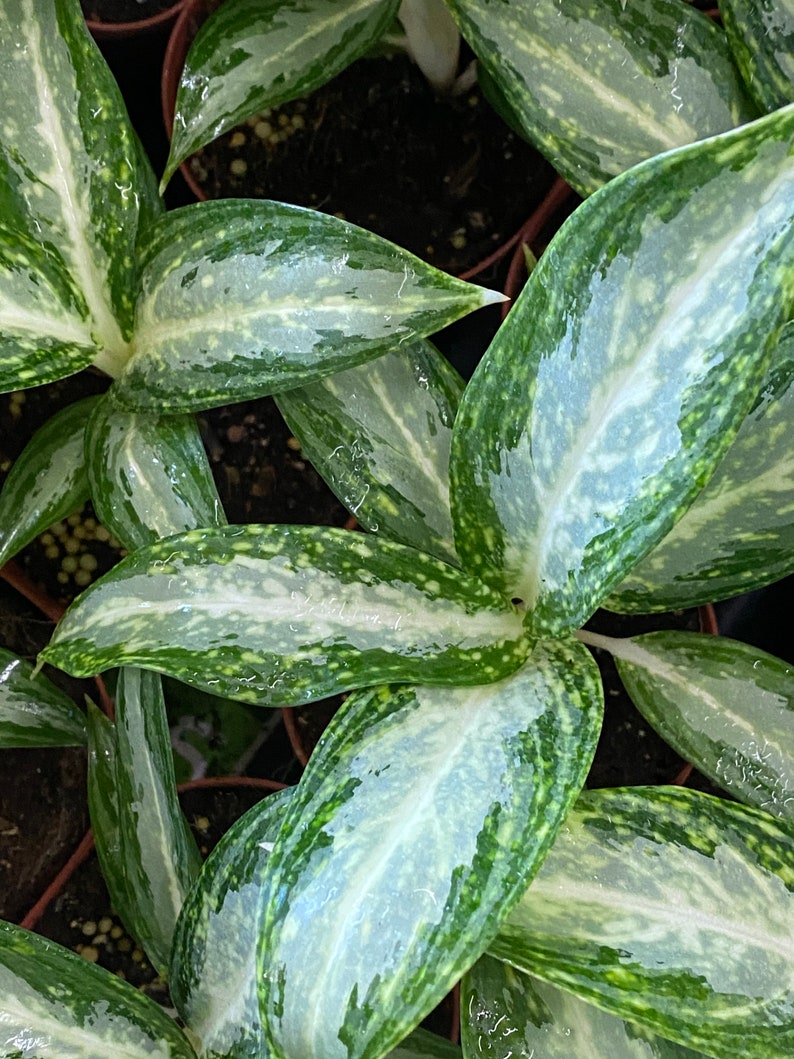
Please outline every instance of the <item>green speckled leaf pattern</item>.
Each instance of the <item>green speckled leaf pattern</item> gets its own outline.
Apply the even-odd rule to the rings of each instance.
[[[794,975],[794,839],[791,828],[763,812],[685,789],[672,787],[599,790],[583,795],[566,821],[540,871],[490,947],[491,954],[545,980],[568,989],[608,1011],[718,1059],[777,1059],[794,1055],[794,1007],[791,1000]]]
[[[120,409],[107,399],[93,411],[86,433],[86,453],[93,505],[101,521],[129,551],[181,531],[225,524],[226,520],[195,419],[190,415],[159,416]]]
[[[229,829],[207,859],[196,882],[186,898],[176,928],[168,988],[176,1008],[200,1044],[201,1059],[262,1059],[269,1055],[260,1022],[256,975],[257,922],[261,913],[262,895],[268,884],[267,865],[272,847],[294,787],[264,797]]]
[[[365,52],[379,38],[396,14],[400,0],[254,0],[226,0],[200,29],[189,51],[178,89],[170,155],[163,180],[167,181],[185,157],[253,114],[319,88]]]
[[[455,549],[449,497],[449,454],[453,423],[464,384],[442,355],[427,341],[419,341],[363,365],[329,376],[319,382],[280,394],[276,401],[291,429],[300,440],[305,455],[363,527],[427,552],[455,566],[459,563]]]
[[[70,698],[40,672],[34,676],[33,665],[0,647],[0,748],[11,748],[82,745],[86,742],[85,716]]]
[[[314,753],[271,853],[271,886],[259,953],[263,1019],[272,1050],[281,1059],[374,1059],[395,1045],[443,996],[484,947],[538,866],[586,776],[601,723],[601,686],[592,660],[584,656],[574,640],[537,644],[524,667],[511,678],[484,688],[385,687],[351,695]]]
[[[671,631],[641,635],[628,640],[596,639],[613,654],[621,678],[637,708],[668,744],[732,796],[782,818],[794,820],[794,670],[783,661],[756,648],[725,637]]]
[[[153,966],[162,971],[168,967],[174,929],[186,893],[201,868],[201,858],[193,836],[179,806],[164,698],[159,674],[125,667],[119,672],[116,695],[116,720],[115,791],[119,814],[119,856],[116,870],[124,873],[128,892],[135,902],[130,909],[118,909],[128,929],[142,944]]]
[[[341,691],[391,680],[433,683],[481,684],[502,678],[518,668],[529,650],[517,609],[478,580],[413,549],[348,531],[318,527],[250,525],[191,531],[134,553],[88,589],[64,616],[42,658],[74,674],[89,675],[123,663],[154,669],[214,693],[260,705],[297,705]]]
[[[794,2],[790,0],[719,0],[719,9],[737,65],[751,94],[764,110],[772,111],[794,101]]]
[[[738,595],[765,586],[794,572],[794,452],[791,444],[794,416],[794,324],[789,324],[782,334],[758,398],[716,471],[683,517],[653,550],[630,571],[605,606],[622,613],[646,613],[686,608]]]
[[[262,200],[239,199],[199,203],[169,212],[153,229],[145,246],[141,295],[136,316],[134,352],[116,388],[119,399],[135,407],[169,411],[187,411],[289,389],[366,361],[435,331],[482,305],[501,300],[502,296],[444,274],[386,240],[339,219],[299,207]]]
[[[136,1059],[195,1059],[195,1054],[180,1028],[158,1004],[127,982],[53,942],[8,923],[0,922],[0,1054],[8,1059]]]
[[[89,397],[74,403],[56,413],[33,436],[16,461],[8,475],[0,493],[0,567],[40,534],[62,519],[81,509],[89,496],[89,485],[84,456],[85,421],[100,399]]]
[[[703,13],[677,0],[531,0],[448,0],[466,36],[527,137],[551,160],[557,170],[581,195],[587,195],[618,174],[653,155],[726,131],[757,116],[733,64],[724,34]]]
[[[541,635],[581,625],[637,561],[668,532],[713,471],[754,400],[792,300],[794,273],[794,151],[794,107],[738,130],[648,161],[610,182],[576,211],[551,243],[466,390],[453,432],[451,483],[457,547],[464,567],[527,604],[532,631]]]
[[[142,210],[148,216],[156,210],[150,171],[125,112],[119,90],[87,30],[78,0],[58,0],[42,5],[33,0],[7,0],[0,13],[0,92],[4,101],[1,129],[3,146],[0,155],[0,389],[24,388],[72,374],[92,363],[115,375],[126,357],[133,316],[136,272],[135,247]]]
[[[602,1056],[612,1059],[708,1059],[703,1054],[655,1035],[583,1001],[574,995],[534,978],[499,960],[484,955],[463,979],[461,995],[463,1053],[466,1059],[504,1059],[507,1054],[522,1059],[595,1059]]]

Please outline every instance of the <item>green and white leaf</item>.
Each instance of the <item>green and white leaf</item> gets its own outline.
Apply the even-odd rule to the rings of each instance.
[[[509,1054],[528,1059],[533,1056],[545,1059],[594,1059],[598,1056],[607,1056],[611,1059],[709,1059],[701,1053],[662,1038],[583,1001],[574,995],[532,977],[490,956],[483,956],[463,979],[461,990],[462,1025],[461,1034],[465,1059],[502,1059]]]
[[[175,1005],[197,1042],[201,1059],[259,1059],[269,1054],[260,1022],[256,974],[256,948],[263,893],[268,885],[267,865],[270,853],[294,787],[263,798],[230,828],[208,858],[185,901],[176,928],[168,988]]]
[[[388,1055],[388,1059],[461,1059],[461,1050],[459,1046],[444,1038],[438,1036],[419,1027],[413,1031],[394,1049]]]
[[[578,209],[552,241],[465,392],[453,433],[451,483],[457,547],[465,568],[526,603],[532,630],[538,635],[580,625],[687,508],[727,448],[758,391],[794,293],[794,151],[794,107],[730,133],[651,160],[616,178]]]
[[[643,716],[677,752],[734,797],[778,817],[794,820],[794,671],[787,663],[752,646],[724,637],[668,631],[617,640],[590,633],[580,633],[582,639],[611,652],[628,693]]]
[[[41,673],[34,674],[33,666],[4,648],[0,648],[0,748],[9,748],[84,745],[86,741],[86,729],[85,716],[70,698]]]
[[[261,705],[293,705],[386,680],[480,685],[507,676],[521,664],[529,649],[516,608],[479,581],[414,549],[343,530],[315,527],[251,525],[192,531],[135,552],[83,593],[62,619],[42,657],[71,673],[89,675],[117,665],[138,665],[162,672],[214,693]]]
[[[752,96],[764,110],[772,111],[794,101],[794,2],[790,0],[719,0],[719,9],[736,63]]]
[[[93,505],[102,523],[130,550],[182,531],[200,527],[226,524],[226,520],[196,423],[191,415],[160,416],[117,408],[111,401],[105,400],[93,411],[86,433],[86,453]]]
[[[649,157],[725,131],[754,118],[757,114],[735,69],[724,34],[703,13],[678,0],[567,0],[563,6],[555,0],[513,0],[497,3],[486,0],[448,0],[463,33],[496,84],[523,132],[577,191],[586,196],[617,175]]]
[[[200,870],[201,859],[194,837],[179,807],[165,705],[159,676],[155,673],[125,667],[119,672],[116,695],[116,798],[119,809],[120,863],[117,869],[124,872],[129,893],[134,895],[134,906],[125,914],[119,909],[127,927],[142,944],[153,965],[161,971],[168,967],[174,930],[184,897]]]
[[[105,1059],[112,1054],[113,1059],[195,1059],[195,1054],[180,1028],[158,1004],[127,982],[49,940],[8,923],[0,922],[0,1055],[13,1059],[53,1059]]]
[[[161,412],[186,411],[294,388],[401,347],[502,296],[448,276],[386,240],[337,218],[295,206],[261,200],[226,200],[200,203],[169,212],[153,229],[143,251],[143,286],[137,312],[133,355],[114,390],[124,403]]]
[[[261,0],[227,0],[200,28],[188,54],[177,94],[171,149],[163,180],[163,186],[186,157],[252,115],[320,87],[361,56],[378,40],[398,11],[398,0]]]
[[[794,571],[794,455],[791,444],[794,414],[794,323],[784,328],[758,399],[710,480],[678,523],[645,558],[630,571],[606,604],[615,611],[645,613],[686,608],[738,595],[777,581]]]
[[[464,383],[448,362],[429,342],[413,343],[368,363],[278,395],[277,406],[301,442],[303,452],[363,527],[424,551],[456,566],[459,562],[455,550],[449,500],[449,453],[454,419]]]
[[[91,363],[116,375],[127,355],[127,342],[131,334],[136,279],[135,248],[141,217],[155,212],[150,171],[128,119],[118,87],[87,30],[78,0],[58,0],[42,5],[33,0],[7,0],[0,13],[0,91],[4,100],[0,157],[0,355],[0,389],[25,388],[74,373]]]
[[[351,1059],[384,1054],[436,1005],[493,936],[500,921],[534,874],[587,774],[601,723],[602,693],[597,671],[575,641],[538,644],[522,669],[506,680],[481,688],[388,687],[357,693],[347,700],[312,756],[274,845],[269,869],[273,873],[259,950],[262,1020],[274,1054],[282,1059]]]
[[[0,494],[0,568],[40,534],[62,519],[81,509],[90,495],[83,448],[86,419],[100,398],[90,397],[74,403],[56,413],[35,433],[10,470]]]
[[[593,1002],[605,1010],[718,1059],[766,1059],[794,1055],[794,1014],[791,999],[794,965],[794,840],[791,828],[763,812],[681,788],[634,788],[588,792],[568,817],[540,871],[490,947],[491,954]]]

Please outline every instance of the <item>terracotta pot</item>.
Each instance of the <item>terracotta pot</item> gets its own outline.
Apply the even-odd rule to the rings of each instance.
[[[183,7],[186,0],[174,0],[171,6],[153,15],[130,22],[107,22],[94,20],[87,17],[86,23],[94,38],[99,41],[106,41],[119,40],[160,30],[164,30],[177,18]]]

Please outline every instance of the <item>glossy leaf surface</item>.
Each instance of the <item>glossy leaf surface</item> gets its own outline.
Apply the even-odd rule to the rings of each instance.
[[[186,411],[281,391],[356,365],[434,331],[484,304],[500,300],[502,296],[450,277],[381,238],[336,218],[298,207],[261,200],[228,200],[201,203],[169,212],[152,231],[144,250],[143,287],[136,318],[134,353],[115,389],[120,399],[133,406],[168,411]]]
[[[138,989],[73,952],[37,935],[0,921],[0,1054],[11,1059],[53,1059],[106,1059],[111,1055],[116,1059],[195,1059],[195,1054],[181,1030],[162,1008]]]
[[[42,656],[71,673],[89,675],[123,663],[153,668],[217,694],[262,705],[292,705],[385,680],[423,680],[428,683],[487,683],[509,674],[521,664],[528,651],[517,610],[482,583],[418,551],[348,531],[314,527],[252,525],[190,532],[134,553],[87,590],[67,612]]]
[[[719,0],[719,9],[735,59],[750,92],[764,110],[772,111],[794,101],[794,2],[790,0]]]
[[[42,5],[33,0],[7,0],[0,13],[0,91],[4,99],[0,179],[0,389],[14,389],[38,384],[72,374],[92,362],[115,375],[125,359],[132,321],[135,286],[134,250],[141,215],[160,209],[151,195],[151,175],[127,116],[117,86],[87,30],[78,0],[58,0]]]
[[[429,342],[417,342],[363,365],[329,376],[319,382],[280,394],[276,403],[300,441],[304,453],[363,527],[422,550],[456,566],[459,562],[455,551],[449,499],[449,454],[453,423],[463,386],[461,378]]]
[[[584,795],[568,817],[537,876],[489,949],[492,954],[598,1004],[604,1009],[717,1059],[784,1057],[794,1055],[794,1010],[790,996],[794,967],[794,835],[770,815],[689,790],[673,787],[593,791]]]
[[[670,528],[694,497],[733,438],[757,391],[791,298],[794,249],[791,228],[794,211],[794,107],[731,133],[650,161],[617,178],[581,206],[554,238],[467,388],[453,431],[451,478],[456,540],[464,567],[526,602],[533,631],[540,633],[581,625],[622,577]]]
[[[89,486],[84,457],[84,437],[86,420],[99,398],[89,397],[68,406],[55,414],[35,433],[12,467],[0,493],[0,567],[40,534],[62,519],[81,509],[89,496]]]
[[[161,416],[118,409],[111,401],[103,401],[90,418],[86,435],[86,449],[92,501],[100,520],[130,550],[185,530],[225,524],[226,520],[196,423],[191,415]]]
[[[485,955],[463,979],[461,997],[462,1020],[461,1033],[465,1059],[505,1059],[506,1054],[523,1059],[594,1059],[598,1056],[607,1056],[611,1059],[709,1059],[701,1053],[662,1038],[583,1001],[574,995],[532,977],[501,961]]]
[[[460,26],[526,135],[552,162],[557,170],[580,194],[589,195],[607,181],[645,159],[674,148],[725,131],[756,116],[735,69],[723,33],[699,11],[677,0],[566,0],[565,5],[552,0],[448,0]]]
[[[685,608],[724,599],[770,584],[794,572],[794,454],[791,443],[794,415],[794,324],[784,328],[758,399],[715,472],[687,512],[655,548],[630,572],[607,602],[608,608],[621,612],[645,613]]]
[[[227,0],[200,29],[188,54],[177,95],[171,150],[163,180],[164,184],[187,156],[248,117],[321,86],[362,55],[378,39],[397,13],[398,0],[267,0]]]
[[[621,678],[637,708],[660,735],[680,754],[735,798],[782,818],[794,819],[794,670],[783,661],[746,644],[722,637],[672,631],[647,634],[624,640],[588,637],[588,642],[600,641],[613,655]]]
[[[394,1049],[389,1054],[389,1059],[461,1059],[461,1050],[459,1046],[419,1027],[410,1034]]]
[[[524,667],[509,679],[481,688],[387,687],[351,695],[315,751],[271,852],[271,900],[265,914],[260,952],[263,1019],[274,1054],[289,1059],[381,1056],[436,1005],[481,950],[537,868],[586,775],[601,723],[601,687],[593,663],[573,641],[537,645]]]
[[[4,648],[0,648],[0,748],[82,745],[86,742],[85,716],[70,698],[41,673],[33,675],[33,666]]]
[[[260,1023],[256,975],[256,947],[262,894],[267,886],[267,866],[271,849],[293,790],[289,789],[265,797],[228,830],[202,867],[200,876],[187,896],[177,924],[168,986],[176,1008],[200,1043],[202,1057],[230,1057],[234,1059],[258,1059],[269,1054]]]

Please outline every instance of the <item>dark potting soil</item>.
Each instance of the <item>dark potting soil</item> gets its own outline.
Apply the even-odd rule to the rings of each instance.
[[[289,202],[337,215],[377,233],[443,269],[458,274],[485,258],[520,227],[554,181],[553,168],[495,114],[477,86],[457,97],[437,97],[413,63],[403,56],[360,60],[317,92],[255,117],[214,142],[189,161],[191,170],[210,198],[250,196]]]
[[[179,0],[81,0],[81,6],[85,17],[88,21],[114,24],[130,23],[147,19],[173,7]]]

